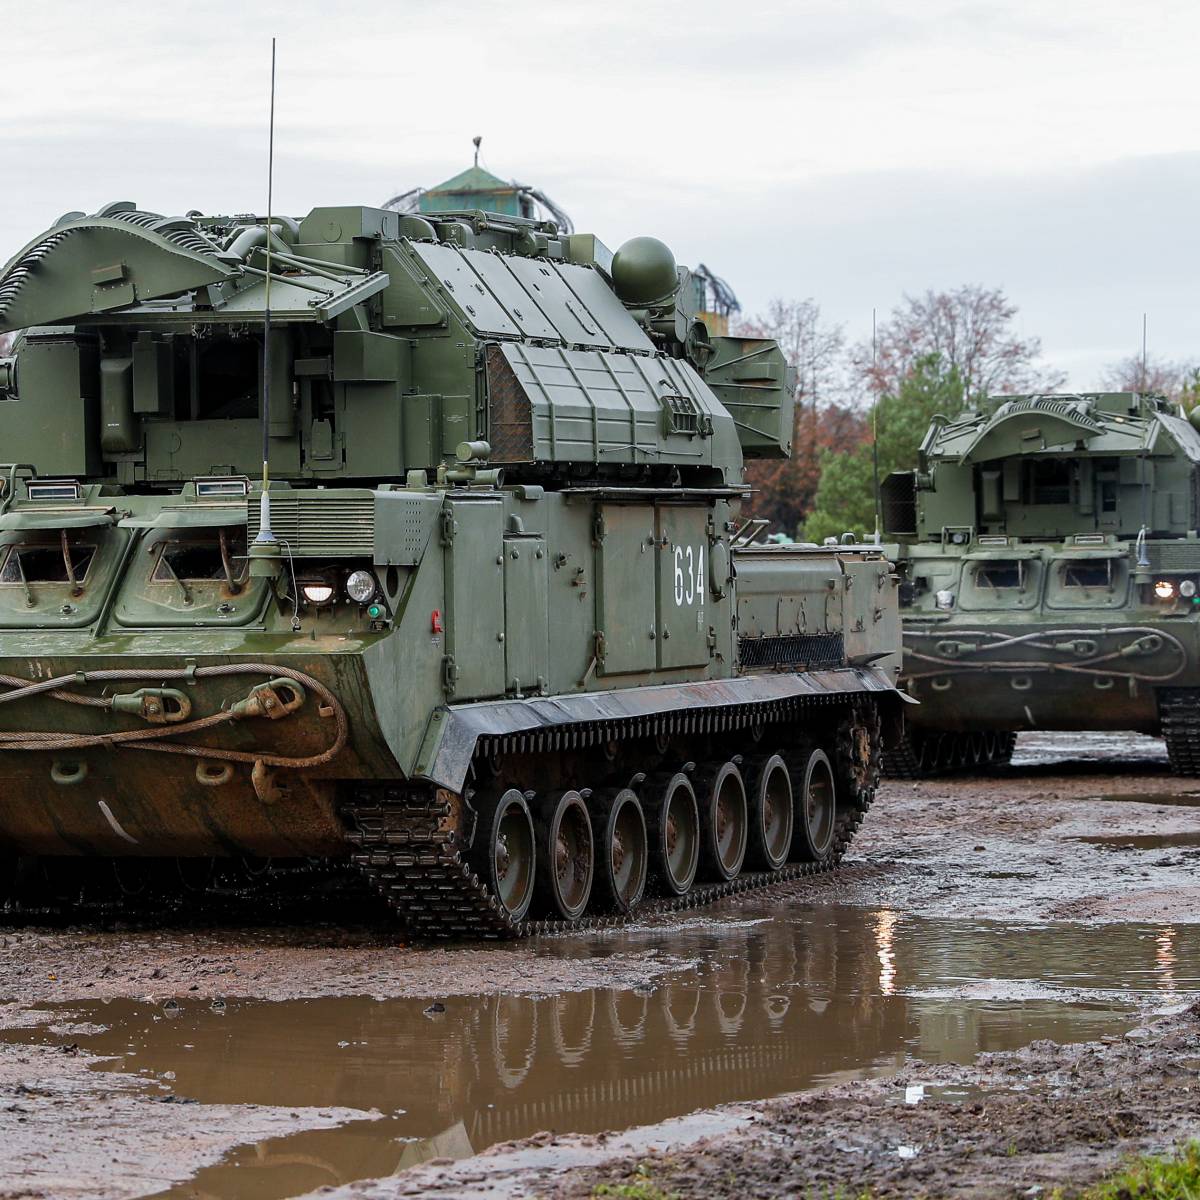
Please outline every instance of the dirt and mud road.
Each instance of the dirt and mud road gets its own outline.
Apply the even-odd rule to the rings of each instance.
[[[1200,1018],[1188,1011],[1200,989],[1200,782],[1172,779],[1156,741],[1097,735],[1023,738],[1012,767],[983,778],[886,785],[847,863],[836,874],[611,933],[510,946],[428,950],[407,946],[386,927],[318,910],[261,926],[252,907],[213,925],[0,929],[0,1199],[158,1196],[225,1198],[560,1195],[590,1196],[598,1185],[641,1181],[678,1196],[767,1196],[871,1188],[882,1194],[1009,1195],[1088,1181],[1132,1148],[1163,1147],[1200,1130]]]

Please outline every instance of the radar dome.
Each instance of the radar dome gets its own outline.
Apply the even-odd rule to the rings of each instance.
[[[614,288],[625,305],[646,305],[661,301],[673,294],[678,285],[677,267],[673,252],[661,241],[653,237],[643,236],[628,240],[618,249],[612,261],[611,274]]]

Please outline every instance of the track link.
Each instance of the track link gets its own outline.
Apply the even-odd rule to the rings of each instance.
[[[1200,689],[1173,689],[1160,693],[1159,704],[1163,736],[1172,770],[1176,775],[1193,777],[1200,776]]]
[[[617,927],[655,915],[702,907],[730,896],[829,871],[840,862],[872,802],[880,772],[879,714],[875,705],[852,706],[838,728],[834,748],[840,784],[845,794],[831,853],[818,863],[789,863],[776,872],[743,872],[730,882],[696,885],[683,896],[648,898],[629,914],[588,916],[572,921],[554,919],[514,921],[468,864],[465,845],[456,833],[456,810],[463,798],[443,790],[397,787],[362,789],[342,807],[354,863],[415,936],[424,940],[524,938]],[[627,722],[620,727],[575,732],[577,738],[595,745],[606,737],[651,736],[658,732],[651,723],[631,725]],[[747,724],[761,712],[719,714],[714,724],[723,732]],[[526,751],[544,749],[533,734],[520,745]]]
[[[1008,764],[1011,760],[1017,735],[1009,731],[977,731],[966,733],[945,733],[923,734],[906,730],[897,741],[887,746],[883,754],[883,771],[888,777],[913,780],[985,769]]]

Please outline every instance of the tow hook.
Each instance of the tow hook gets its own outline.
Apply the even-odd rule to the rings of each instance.
[[[259,759],[254,764],[251,775],[252,785],[259,800],[265,805],[272,805],[286,798],[286,790],[280,783],[277,777],[277,773],[267,766],[263,760]]]
[[[269,681],[255,686],[246,698],[232,705],[231,712],[235,718],[256,717],[267,717],[271,719],[278,719],[288,716],[302,707],[306,700],[306,693],[300,685],[290,679]]]
[[[1163,640],[1161,636],[1152,633],[1140,637],[1132,643],[1120,649],[1120,656],[1129,657],[1154,654],[1162,648]]]
[[[112,711],[135,715],[152,724],[164,724],[184,721],[191,715],[192,701],[186,694],[176,689],[166,688],[143,688],[131,693],[114,695],[111,700]]]

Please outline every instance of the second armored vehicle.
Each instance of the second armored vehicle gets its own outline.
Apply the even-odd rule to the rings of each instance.
[[[1019,730],[1131,730],[1164,737],[1173,768],[1184,775],[1200,771],[1200,436],[1176,406],[1159,397],[1129,393],[1006,397],[952,420],[935,419],[920,449],[918,469],[889,476],[882,491],[886,537],[898,543],[904,642],[903,686],[921,704],[906,711],[907,735],[888,753],[891,772],[918,775],[1007,761]]]

